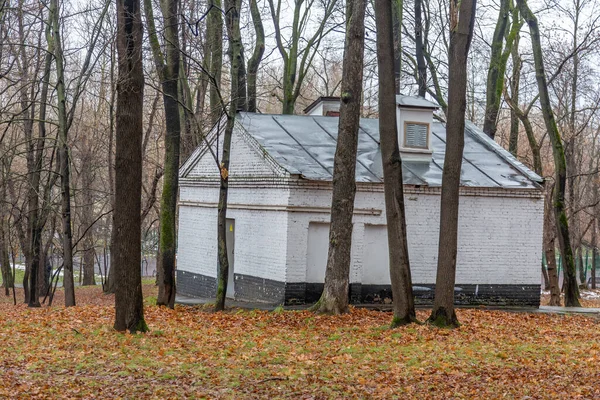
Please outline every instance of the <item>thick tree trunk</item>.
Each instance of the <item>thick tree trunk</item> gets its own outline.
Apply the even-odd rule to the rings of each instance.
[[[458,220],[460,177],[464,144],[464,136],[466,101],[467,65],[467,59],[473,33],[476,5],[476,0],[451,0],[450,9],[449,87],[448,92],[448,118],[446,126],[446,151],[443,170],[442,181],[439,241],[438,250],[438,261],[434,305],[429,322],[435,325],[443,327],[455,327],[459,325],[454,308],[454,287],[455,283],[458,234]]]
[[[396,113],[395,87],[392,82],[394,62],[394,53],[391,11],[393,0],[380,0],[375,3],[375,12],[377,36],[377,54],[379,74],[379,105],[380,115],[379,124],[384,180],[384,190],[388,239],[390,276],[391,280],[394,313],[391,326],[395,327],[416,321],[408,249],[403,188],[403,182],[402,163],[399,150]]]
[[[142,39],[143,33],[140,8],[140,0],[117,0],[117,33],[118,67],[116,120],[115,207],[113,215],[113,228],[115,232],[113,252],[116,283],[115,302],[115,322],[114,327],[116,331],[145,332],[148,328],[144,319],[141,280],[141,203],[143,114],[143,99],[144,79],[142,57]]]
[[[553,204],[559,244],[564,261],[565,293],[565,307],[576,307],[580,306],[576,274],[567,218],[565,208],[565,196],[566,164],[564,150],[561,137],[552,110],[545,73],[539,29],[537,19],[528,7],[525,0],[516,0],[521,14],[529,26],[531,36],[534,59],[541,107],[547,132],[551,142],[555,168],[555,182]]]
[[[252,55],[248,62],[247,75],[247,110],[250,112],[257,112],[257,72],[265,50],[265,35],[259,8],[258,10],[257,0],[250,0],[250,9],[255,32],[256,34],[256,41],[253,54]]]
[[[231,65],[231,89],[232,97],[230,101],[229,110],[223,140],[223,151],[220,166],[220,182],[217,225],[218,257],[218,275],[215,311],[221,311],[225,309],[225,302],[228,284],[229,266],[226,237],[228,186],[231,143],[235,122],[238,100],[234,94],[238,93],[239,71],[243,62],[239,15],[242,0],[225,0],[225,6],[229,11],[226,17],[226,24],[230,48],[229,52]]]
[[[349,296],[349,274],[351,258],[352,224],[356,186],[355,173],[362,98],[362,87],[365,27],[364,21],[367,0],[352,0],[347,3],[346,17],[347,25],[341,87],[341,103],[336,151],[334,156],[333,189],[331,209],[331,221],[329,235],[329,246],[323,293],[313,310],[320,313],[339,314],[348,312]]]

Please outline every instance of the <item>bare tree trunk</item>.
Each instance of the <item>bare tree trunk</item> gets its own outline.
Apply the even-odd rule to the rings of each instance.
[[[348,311],[349,297],[349,275],[351,259],[352,223],[356,186],[355,173],[362,98],[362,87],[365,27],[364,23],[366,0],[352,0],[347,3],[346,17],[347,25],[341,87],[341,103],[338,132],[338,136],[334,161],[332,202],[331,207],[331,221],[329,235],[329,246],[323,294],[313,309],[317,313],[340,314]]]
[[[210,73],[211,83],[209,91],[209,97],[210,119],[211,126],[217,123],[221,116],[221,99],[219,93],[221,86],[221,77],[223,65],[223,43],[222,39],[223,33],[223,23],[221,7],[221,0],[209,0],[209,7],[213,7],[209,11],[207,27],[207,37],[211,52],[211,60]]]
[[[73,275],[73,253],[71,219],[70,164],[67,131],[66,97],[65,88],[62,44],[60,35],[59,16],[59,9],[58,0],[52,0],[53,16],[53,26],[56,69],[57,79],[56,88],[58,100],[58,114],[59,144],[58,142],[61,182],[61,205],[63,232],[62,236],[63,242],[63,284],[65,295],[65,307],[75,306],[75,299]],[[32,276],[31,286],[33,286],[33,274]],[[32,304],[33,298],[29,304]]]
[[[597,217],[593,216],[594,220],[592,227],[592,255],[591,278],[591,289],[596,289],[596,271],[597,263],[596,265],[597,249],[597,226],[598,224]]]
[[[543,275],[544,290],[549,290],[550,288],[550,284],[548,272],[546,267],[543,261],[542,261],[541,265],[542,277]]]
[[[422,0],[415,0],[414,3],[415,33],[415,39],[417,67],[417,76],[418,96],[424,97],[427,91],[427,70],[424,55],[423,37],[422,14]]]
[[[512,60],[512,78],[510,88],[511,86],[511,97],[515,104],[519,104],[520,80],[522,61],[519,52],[519,42],[520,38],[517,33],[511,50]],[[511,109],[510,116],[510,127],[509,146],[509,150],[516,158],[518,151],[519,127],[519,118],[514,109]]]
[[[6,228],[8,221],[8,216],[9,214],[6,209],[5,202],[1,200],[0,205],[0,264],[2,279],[2,283],[5,289],[5,295],[8,296],[10,295],[9,289],[14,285],[13,279],[14,279],[11,268],[9,255],[10,251],[9,241],[7,237],[7,232]],[[0,182],[0,188],[2,191],[2,199],[6,199],[6,187],[4,182]],[[3,164],[0,164],[1,172],[0,176],[3,180],[5,178],[4,171],[4,163],[0,161]]]
[[[394,0],[380,0],[375,3],[375,11],[377,38],[377,54],[379,73],[379,107],[380,113],[379,124],[384,180],[384,189],[388,238],[389,262],[394,314],[391,326],[395,327],[416,321],[408,249],[402,175],[402,163],[399,150],[397,130],[395,88],[393,84],[394,50],[391,8]]]
[[[567,218],[565,208],[565,196],[566,164],[564,150],[561,137],[553,114],[544,67],[543,56],[537,19],[527,5],[526,0],[516,0],[521,14],[529,26],[536,71],[536,77],[540,94],[540,101],[545,124],[551,142],[555,168],[555,182],[553,204],[559,244],[564,261],[565,281],[565,307],[576,307],[580,306],[576,274]]]
[[[178,16],[179,0],[162,1],[161,6],[164,23],[165,51],[164,56],[156,32],[151,0],[144,0],[147,27],[156,67],[163,91],[163,99],[166,125],[164,171],[160,213],[160,249],[161,261],[157,266],[159,289],[157,305],[174,308],[176,287],[175,282],[176,221],[176,213],[178,189],[178,174],[180,154],[181,126],[178,85],[180,68],[178,22]]]
[[[559,281],[558,270],[556,262],[555,241],[556,231],[555,233],[556,226],[553,220],[553,211],[551,206],[551,202],[553,195],[553,185],[548,185],[546,188],[546,195],[544,211],[543,240],[543,248],[546,260],[549,283],[550,297],[549,306],[561,306],[561,290],[559,286]]]
[[[224,311],[228,283],[229,263],[227,252],[226,233],[227,206],[230,158],[231,143],[235,122],[238,99],[235,94],[238,94],[239,71],[243,62],[239,15],[242,0],[225,0],[225,6],[228,11],[226,18],[226,24],[230,49],[229,53],[231,60],[231,97],[223,141],[223,151],[220,166],[220,182],[217,224],[218,258],[219,265],[217,283],[217,291],[215,305],[215,311]]]
[[[459,197],[460,177],[464,144],[464,136],[466,101],[467,65],[467,59],[473,33],[476,5],[476,0],[450,0],[450,22],[449,77],[448,102],[448,120],[446,126],[446,151],[442,179],[439,244],[434,306],[428,321],[433,324],[442,327],[455,327],[459,325],[454,308],[454,287],[455,283],[458,231]]]
[[[256,100],[257,96],[257,72],[265,50],[265,35],[259,8],[258,10],[257,0],[250,0],[250,9],[255,32],[256,32],[256,41],[252,57],[248,60],[247,77],[247,96],[248,112],[257,112]]]
[[[394,52],[394,65],[395,87],[395,94],[401,94],[402,62],[402,32],[403,10],[403,0],[393,0],[392,5],[393,30]]]
[[[143,31],[140,8],[140,0],[117,0],[117,35],[118,67],[116,123],[115,207],[113,215],[113,228],[115,232],[113,253],[116,283],[115,302],[115,322],[114,327],[116,331],[144,332],[148,330],[144,317],[141,278],[141,203],[143,114],[143,99],[144,79],[142,57],[142,41]]]
[[[108,157],[107,161],[108,165],[108,177],[111,207],[114,214],[115,204],[114,162],[113,159],[113,143],[115,131],[114,121],[115,95],[116,89],[114,75],[114,66],[116,63],[115,50],[114,46],[111,46],[110,83],[110,91],[111,91],[109,107],[109,132]],[[116,290],[115,282],[113,249],[115,248],[115,229],[113,224],[110,231],[109,246],[109,268],[106,272],[106,283],[103,288],[105,294],[114,294]]]
[[[486,108],[483,128],[484,132],[493,139],[496,131],[496,123],[501,99],[496,90],[497,86],[503,87],[503,76],[500,76],[502,57],[502,53],[506,30],[508,25],[509,19],[510,0],[500,0],[500,9],[494,32],[492,39],[490,61],[487,78],[486,103]]]

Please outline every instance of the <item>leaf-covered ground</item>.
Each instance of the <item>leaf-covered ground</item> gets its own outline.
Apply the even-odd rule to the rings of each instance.
[[[418,324],[394,330],[387,329],[391,314],[359,309],[340,317],[317,316],[305,311],[268,312],[242,311],[214,314],[200,308],[184,307],[168,310],[152,306],[156,290],[145,284],[146,316],[151,332],[139,336],[113,332],[113,296],[104,296],[99,288],[77,288],[78,307],[64,309],[60,292],[52,308],[30,309],[21,304],[12,306],[12,297],[0,299],[0,398],[236,398],[287,398],[298,399],[353,398],[519,398],[600,398],[600,328],[598,319],[576,316],[563,316],[460,309],[458,313],[462,326],[452,332]],[[427,310],[418,312],[420,320],[426,319]],[[19,302],[23,293],[17,292]]]

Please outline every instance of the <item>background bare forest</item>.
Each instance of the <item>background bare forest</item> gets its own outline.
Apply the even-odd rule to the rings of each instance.
[[[101,283],[106,291],[111,290],[109,257],[112,239],[112,212],[115,207],[115,114],[117,98],[117,16],[114,2],[0,0],[0,257],[3,285],[11,288],[15,264],[25,268],[15,275],[24,286],[26,303],[34,304],[46,294],[52,273],[66,286],[75,284],[90,285]],[[146,0],[142,3],[144,96],[142,151],[142,251],[144,259],[158,259],[160,236],[170,233],[160,229],[161,204],[170,204],[163,196],[163,180],[172,173],[167,129],[178,123],[182,150],[174,161],[181,164],[202,141],[206,133],[221,119],[231,99],[231,58],[241,65],[234,79],[247,90],[239,108],[265,113],[299,113],[317,97],[340,95],[347,4],[342,0],[253,0],[237,2],[214,0],[182,0],[175,14],[167,6],[173,2]],[[566,208],[580,283],[586,282],[595,271],[598,219],[600,104],[600,10],[597,0],[562,0],[558,1],[532,1],[529,5],[538,19],[551,103],[564,145],[567,165]],[[543,121],[529,31],[513,0],[486,1],[478,3],[474,36],[468,60],[467,116],[521,161],[550,181],[545,186],[553,188],[554,165],[550,140]],[[442,105],[438,117],[444,121],[447,108],[449,29],[447,2],[442,0],[396,0],[395,34],[397,90],[405,94],[423,94]],[[366,33],[361,116],[378,117],[378,81],[374,11],[370,3],[366,12]],[[541,272],[550,286],[548,275],[556,274],[555,229],[551,212],[546,213],[544,248],[547,265]],[[239,4],[239,47],[231,46],[237,24],[228,20],[227,5]],[[165,120],[169,97],[176,108],[179,121]],[[171,79],[177,84],[169,89],[164,84]],[[62,256],[72,250],[71,262]]]

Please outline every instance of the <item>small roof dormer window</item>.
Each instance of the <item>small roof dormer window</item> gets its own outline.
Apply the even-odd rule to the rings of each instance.
[[[433,122],[433,111],[440,107],[436,104],[429,101],[422,97],[412,96],[396,95],[397,109],[397,125],[400,148],[403,160],[412,161],[420,161],[427,162],[431,161],[433,151],[432,151],[430,138],[431,132],[431,126]]]

